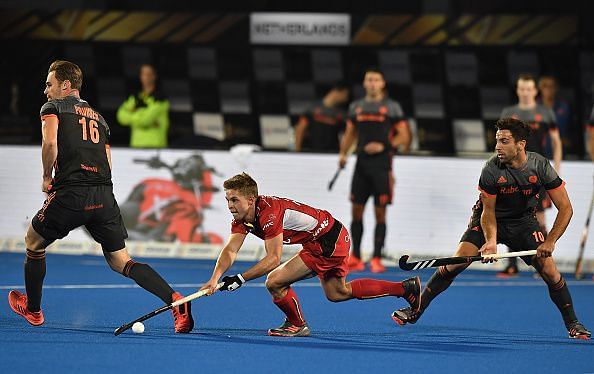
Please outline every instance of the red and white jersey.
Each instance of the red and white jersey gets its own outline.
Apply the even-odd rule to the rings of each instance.
[[[232,221],[231,229],[232,233],[246,234],[251,233],[264,240],[273,238],[282,233],[283,235],[283,243],[288,244],[301,244],[314,241],[329,231],[334,224],[335,220],[328,211],[317,209],[290,199],[271,196],[260,195],[256,201],[256,216],[253,224],[235,220]]]

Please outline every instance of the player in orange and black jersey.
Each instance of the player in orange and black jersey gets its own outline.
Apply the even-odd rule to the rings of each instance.
[[[109,145],[109,128],[103,117],[80,97],[83,75],[79,67],[71,62],[58,60],[51,64],[47,76],[45,93],[49,101],[41,107],[42,137],[42,159],[43,171],[42,191],[48,194],[44,205],[33,218],[25,237],[26,246],[25,275],[26,294],[13,290],[8,294],[9,303],[14,312],[22,316],[32,325],[37,326],[45,323],[41,307],[42,288],[46,270],[45,248],[56,240],[64,237],[75,228],[84,225],[93,238],[101,244],[106,261],[113,270],[132,279],[141,287],[159,297],[167,304],[184,297],[175,291],[147,264],[138,263],[131,259],[125,246],[127,235],[112,189],[111,172],[111,155]],[[176,332],[188,333],[193,327],[190,304],[186,303],[173,310]]]
[[[338,84],[330,89],[323,98],[305,113],[301,115],[298,122],[295,127],[295,150],[299,152],[303,149],[316,152],[335,152],[339,151],[339,135],[344,131],[345,123],[345,114],[341,107],[348,102],[349,92],[348,87]]]
[[[374,238],[374,253],[370,264],[371,272],[385,272],[381,259],[386,233],[386,205],[391,204],[394,181],[392,173],[392,158],[395,150],[408,145],[410,138],[410,132],[402,110],[399,104],[385,96],[385,82],[383,74],[379,69],[370,68],[365,71],[363,84],[367,95],[362,99],[352,102],[349,108],[346,131],[341,144],[339,166],[343,168],[346,163],[348,151],[357,139],[357,161],[351,187],[352,216],[351,231],[353,242],[353,252],[349,261],[351,271],[359,271],[364,269],[364,265],[361,259],[360,246],[363,229],[362,219],[366,202],[370,196],[374,196],[376,224]]]
[[[550,138],[553,154],[554,168],[559,174],[562,157],[562,142],[560,134],[556,124],[556,118],[552,109],[538,103],[536,99],[538,91],[535,78],[529,74],[521,74],[517,81],[516,91],[518,99],[518,104],[504,108],[499,118],[513,118],[525,121],[530,125],[531,132],[526,145],[526,150],[543,155],[547,138]],[[549,199],[546,191],[543,188],[538,195],[538,203],[536,209],[536,216],[541,227],[541,231],[546,235],[547,231],[545,217],[545,210],[552,206],[551,200]],[[514,276],[518,274],[517,258],[510,258],[509,264],[502,272],[498,273],[498,277],[504,277]]]
[[[588,340],[591,336],[591,332],[579,322],[574,309],[572,298],[565,280],[559,271],[552,256],[557,242],[566,230],[573,213],[572,205],[565,188],[565,182],[561,179],[545,157],[534,152],[526,152],[525,148],[530,130],[528,122],[510,118],[499,119],[496,125],[496,154],[485,163],[480,176],[478,186],[480,192],[479,199],[473,208],[471,218],[467,229],[460,240],[455,256],[474,256],[480,253],[483,256],[497,253],[497,243],[507,244],[511,251],[536,250],[536,256],[521,257],[526,264],[534,267],[548,287],[548,292],[551,300],[559,310],[570,338]],[[447,290],[457,276],[468,267],[470,263],[440,266],[431,277],[423,290],[420,310],[416,311],[409,307],[397,310],[393,314],[393,319],[400,325],[416,323],[435,297]],[[545,237],[534,214],[539,194],[543,187],[547,190],[558,211],[549,235]]]

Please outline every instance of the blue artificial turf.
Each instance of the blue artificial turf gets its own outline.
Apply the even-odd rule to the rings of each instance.
[[[267,337],[266,330],[282,323],[284,317],[272,303],[261,279],[252,281],[233,293],[220,293],[194,301],[193,308],[197,328],[189,335],[174,334],[171,314],[167,312],[145,322],[146,332],[138,336],[129,331],[115,338],[112,332],[117,327],[162,305],[159,299],[134,286],[132,281],[112,272],[100,257],[49,255],[42,308],[47,322],[42,327],[32,327],[10,310],[6,298],[10,285],[23,285],[23,254],[0,253],[0,372],[79,373],[135,372],[144,373],[167,373],[177,371],[207,373],[299,373],[307,372],[390,373],[450,372],[455,373],[495,372],[500,373],[579,373],[594,372],[594,342],[568,339],[560,315],[551,301],[543,282],[526,273],[516,279],[497,280],[492,272],[469,271],[462,274],[448,291],[438,297],[417,324],[399,327],[390,319],[392,310],[405,305],[403,299],[387,298],[364,301],[353,300],[342,303],[332,303],[326,300],[315,278],[298,283],[295,289],[312,332],[309,338],[288,338]],[[209,277],[215,261],[144,259],[185,295],[195,291]],[[572,281],[568,278],[578,318],[591,330],[594,326],[594,281]],[[414,274],[393,269],[379,276],[383,279],[400,280]],[[239,262],[233,270],[242,271],[252,264]],[[425,270],[418,273],[426,282],[432,271]],[[375,277],[372,273],[362,272],[351,277]]]

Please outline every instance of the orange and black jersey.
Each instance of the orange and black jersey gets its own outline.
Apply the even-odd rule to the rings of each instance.
[[[111,172],[105,148],[109,146],[109,128],[104,118],[85,101],[73,96],[68,96],[64,98],[49,101],[42,106],[40,114],[42,120],[52,116],[56,117],[58,121],[58,131],[57,135],[58,149],[58,154],[54,169],[54,178],[53,189],[74,185],[79,186],[111,185]]]
[[[300,117],[309,124],[308,132],[308,141],[309,145],[307,148],[314,151],[332,151],[337,152],[339,149],[339,133],[344,131],[345,123],[345,118],[344,111],[339,108],[325,106],[321,100]]]
[[[369,101],[364,98],[353,102],[350,105],[348,115],[348,122],[355,126],[358,134],[358,157],[367,156],[363,150],[364,146],[371,142],[380,142],[385,145],[385,155],[391,155],[391,139],[400,126],[406,126],[403,112],[399,103],[388,98],[384,97],[381,101]]]
[[[522,168],[516,169],[502,163],[496,155],[489,159],[483,168],[479,181],[479,190],[488,197],[496,197],[495,212],[496,220],[514,219],[528,216],[533,214],[538,200],[538,195],[542,188],[549,190],[563,187],[564,183],[550,164],[549,160],[537,153],[527,151],[527,162]],[[479,220],[483,208],[480,197],[473,209],[473,215],[472,220]]]
[[[531,133],[529,138],[527,139],[526,150],[542,154],[546,143],[546,137],[550,131],[558,131],[556,124],[556,117],[552,109],[546,107],[538,103],[534,108],[529,110],[521,109],[516,105],[504,108],[501,114],[500,118],[513,118],[525,121],[531,125]]]

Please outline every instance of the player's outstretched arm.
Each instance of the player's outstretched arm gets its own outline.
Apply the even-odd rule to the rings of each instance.
[[[280,265],[283,242],[283,234],[281,233],[276,236],[265,241],[266,256],[259,261],[259,262],[242,274],[243,278],[247,281],[258,278],[270,272]]]
[[[220,253],[211,277],[209,281],[202,286],[200,290],[209,289],[211,294],[216,291],[216,286],[220,277],[231,267],[234,262],[238,252],[240,249],[244,241],[246,236],[245,234],[234,233],[229,236],[228,241]]]

